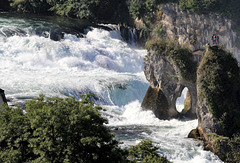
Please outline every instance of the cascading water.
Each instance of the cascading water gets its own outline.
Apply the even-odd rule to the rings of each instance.
[[[221,162],[216,156],[209,152],[203,150],[202,143],[188,138],[187,135],[191,130],[197,126],[197,121],[181,121],[177,120],[165,121],[157,119],[151,111],[143,111],[141,107],[141,103],[149,85],[145,78],[143,71],[143,58],[147,51],[142,49],[137,49],[122,41],[119,30],[110,30],[91,24],[76,27],[75,23],[66,26],[66,24],[57,22],[53,18],[44,19],[40,19],[36,17],[30,18],[23,18],[1,13],[0,16],[0,88],[4,89],[6,96],[13,103],[24,101],[36,97],[42,93],[48,96],[58,96],[62,97],[71,96],[79,97],[79,95],[89,92],[94,93],[96,102],[108,110],[102,113],[109,121],[107,125],[112,131],[116,133],[116,139],[123,143],[121,147],[127,147],[131,145],[136,145],[141,139],[152,139],[155,145],[160,147],[160,153],[166,155],[172,162]],[[60,37],[52,37],[56,33],[64,35]]]

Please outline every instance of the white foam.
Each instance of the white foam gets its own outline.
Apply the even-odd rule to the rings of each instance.
[[[150,111],[143,110],[139,101],[134,101],[122,107],[110,106],[105,106],[107,109],[107,113],[103,113],[109,120],[108,126],[113,126],[119,128],[120,131],[122,127],[123,128],[127,128],[123,132],[125,133],[129,130],[136,128],[134,139],[132,135],[129,139],[128,134],[120,140],[124,142],[123,147],[127,147],[133,145],[137,145],[143,138],[146,140],[150,139],[153,141],[154,145],[160,148],[159,152],[164,154],[170,161],[182,163],[184,162],[191,163],[222,163],[217,156],[210,152],[203,150],[203,142],[187,138],[189,132],[197,126],[197,120],[187,121],[180,121],[176,119],[170,120],[160,120],[154,116],[154,114]],[[130,135],[134,133],[129,131]],[[144,128],[143,132],[141,128]]]
[[[0,82],[1,88],[5,90],[8,97],[17,98],[21,96],[27,97],[35,97],[42,92],[48,96],[65,96],[74,95],[78,96],[81,92],[88,91],[94,93],[101,98],[108,104],[113,104],[113,103],[109,96],[110,91],[114,89],[116,84],[127,84],[132,81],[135,81],[139,83],[148,84],[143,74],[143,64],[142,66],[143,57],[147,52],[144,50],[137,50],[128,46],[129,45],[120,40],[120,33],[116,31],[106,31],[102,29],[94,29],[86,34],[86,38],[77,38],[75,35],[65,34],[64,39],[60,41],[54,41],[48,38],[33,35],[25,37],[16,35],[6,38],[0,39],[0,72],[2,77]]]

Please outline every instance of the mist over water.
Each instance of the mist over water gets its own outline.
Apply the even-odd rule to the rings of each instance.
[[[108,110],[101,114],[110,121],[107,125],[112,131],[116,133],[116,139],[123,142],[122,147],[128,147],[131,145],[135,145],[143,139],[152,139],[155,145],[160,147],[159,153],[166,155],[172,162],[194,162],[198,163],[215,162],[221,162],[216,156],[209,152],[203,150],[202,143],[191,139],[187,138],[188,133],[197,126],[197,121],[183,121],[175,120],[165,121],[157,119],[151,111],[144,111],[140,106],[149,85],[145,78],[143,71],[143,59],[147,52],[146,50],[137,48],[123,41],[117,26],[111,25],[103,25],[116,30],[107,30],[99,26],[79,22],[77,27],[75,23],[68,22],[64,23],[62,21],[56,22],[57,19],[50,18],[48,19],[10,16],[6,14],[0,14],[0,75],[1,73],[0,88],[5,90],[6,97],[13,103],[34,98],[42,93],[47,96],[55,96],[64,97],[73,96],[77,98],[82,94],[90,93],[94,93],[96,102]]]

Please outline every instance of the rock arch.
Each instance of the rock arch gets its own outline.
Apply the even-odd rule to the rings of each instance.
[[[172,59],[164,55],[159,54],[155,54],[155,51],[149,51],[145,59],[144,66],[144,71],[146,78],[149,82],[150,86],[148,90],[142,103],[142,107],[148,110],[152,110],[157,117],[161,119],[166,119],[177,118],[183,115],[189,118],[197,118],[196,112],[197,102],[197,91],[196,84],[195,80],[187,80],[183,78],[181,74],[180,69],[174,62]],[[181,96],[182,91],[186,86],[190,92],[191,98],[191,105],[189,110],[183,113],[179,113],[176,109],[176,99]]]

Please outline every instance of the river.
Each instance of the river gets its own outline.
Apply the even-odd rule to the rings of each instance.
[[[123,41],[116,25],[104,24],[97,24],[85,21],[67,19],[56,17],[44,17],[29,15],[17,15],[5,13],[0,13],[0,75],[1,73],[0,88],[5,89],[5,93],[10,105],[23,102],[39,95],[66,97],[71,96],[78,97],[89,92],[95,94],[95,102],[103,106],[107,110],[101,114],[110,121],[107,125],[112,131],[116,133],[116,139],[120,141],[123,148],[131,145],[135,145],[143,139],[151,139],[156,146],[160,147],[159,153],[165,155],[170,160],[177,163],[185,162],[192,163],[217,163],[221,162],[218,157],[208,151],[204,151],[202,142],[187,138],[188,133],[197,126],[197,120],[182,121],[178,120],[174,120],[166,121],[157,119],[151,111],[144,111],[140,106],[149,85],[145,78],[143,71],[143,59],[147,52],[146,50],[137,48],[131,44]]]

